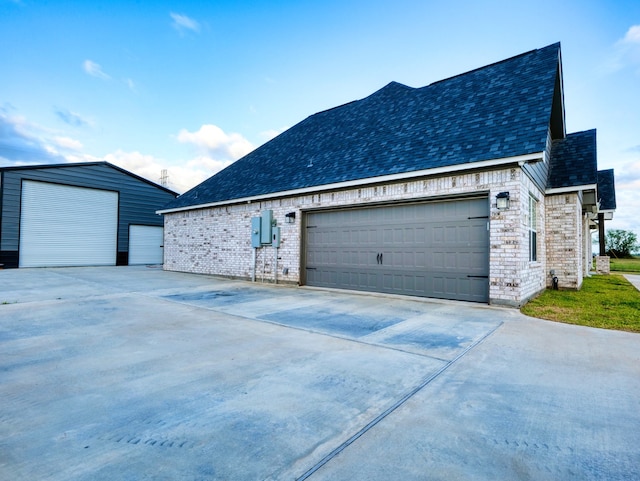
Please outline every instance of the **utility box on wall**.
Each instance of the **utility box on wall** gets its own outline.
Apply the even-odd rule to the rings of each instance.
[[[261,227],[262,219],[259,217],[255,217],[251,219],[251,244],[253,248],[257,248],[261,247]]]
[[[273,210],[266,210],[262,212],[260,217],[255,217],[251,218],[251,244],[253,248],[272,245],[279,248],[280,240],[280,229],[274,226],[273,214]]]
[[[279,248],[281,240],[280,239],[280,227],[273,227],[272,234],[272,246],[275,248]]]
[[[272,232],[273,210],[266,210],[262,212],[261,219],[261,238],[260,240],[263,245],[267,245],[271,244],[272,240]]]

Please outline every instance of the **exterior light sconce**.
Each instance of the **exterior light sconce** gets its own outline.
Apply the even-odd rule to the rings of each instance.
[[[286,214],[285,215],[285,221],[287,224],[291,224],[295,223],[295,220],[296,216],[295,212],[291,212]]]
[[[505,210],[509,208],[510,206],[510,196],[509,192],[501,192],[496,195],[496,207],[500,210]]]

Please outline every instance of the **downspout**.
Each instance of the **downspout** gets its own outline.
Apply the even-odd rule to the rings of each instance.
[[[604,213],[598,213],[598,220],[599,242],[599,256],[606,256],[605,237],[604,217]]]
[[[277,275],[277,270],[278,252],[278,248],[276,247],[274,247],[274,272],[274,284],[277,284],[278,280]]]
[[[589,226],[589,214],[585,213],[583,216],[583,230],[584,246],[583,267],[584,277],[590,277],[590,273],[593,261],[592,257],[591,236],[591,232]]]
[[[255,282],[256,280],[257,259],[257,248],[254,247],[252,250],[253,250],[253,261],[252,278],[252,282]]]

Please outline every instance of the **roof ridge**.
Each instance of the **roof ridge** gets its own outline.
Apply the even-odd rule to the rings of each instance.
[[[324,110],[319,111],[307,117],[308,118],[312,117],[341,108],[348,105],[353,104],[363,99],[356,99],[337,106],[332,107]]]
[[[567,136],[572,135],[584,134],[597,131],[597,129],[595,128],[590,128],[592,129],[587,129],[580,131],[568,133]]]
[[[0,167],[0,170],[16,170],[39,169],[60,168],[76,166],[91,166],[105,164],[109,163],[106,161],[89,161],[85,162],[68,162],[48,164],[29,164]]]
[[[515,60],[550,48],[555,47],[560,48],[560,41],[538,49],[535,49],[498,61],[452,76],[433,82],[422,88],[433,86],[445,82],[449,81],[456,78],[465,76],[469,74],[489,68]]]
[[[390,81],[389,83],[372,93],[360,99],[353,100],[349,102],[317,112],[308,117],[313,117],[317,115],[332,111],[367,99],[372,97],[378,94],[383,91],[387,90],[390,88],[401,88],[405,90],[417,90],[413,87],[411,87],[396,81]]]
[[[178,195],[178,192],[142,176],[104,160],[100,160],[98,161],[76,162],[71,162],[51,164],[32,164],[0,167],[0,171],[34,170],[80,167],[105,166],[112,168],[146,183],[172,194]]]

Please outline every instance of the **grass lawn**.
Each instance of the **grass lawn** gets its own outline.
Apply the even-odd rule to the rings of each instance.
[[[611,275],[597,275],[584,279],[583,285],[580,291],[547,290],[541,295],[528,303],[520,311],[529,316],[561,322],[586,326],[636,332],[640,332],[640,292],[621,275],[613,274]]]
[[[610,265],[611,271],[631,273],[640,274],[640,257],[636,257],[629,259],[621,259],[611,258]]]

